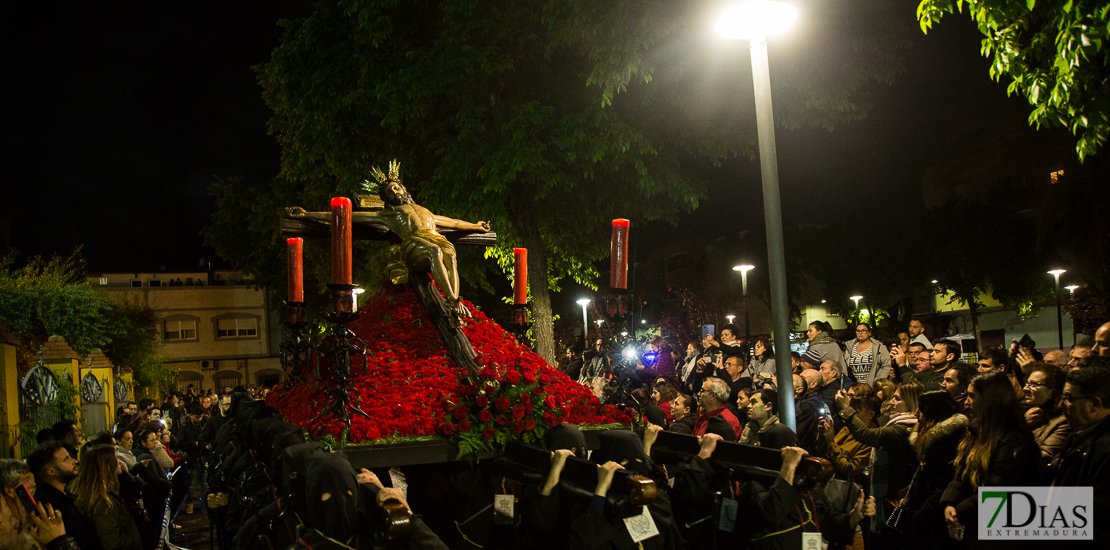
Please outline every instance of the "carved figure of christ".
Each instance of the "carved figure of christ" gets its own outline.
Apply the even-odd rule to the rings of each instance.
[[[491,228],[488,222],[473,223],[438,215],[415,203],[400,182],[391,181],[382,189],[381,196],[388,207],[380,211],[352,213],[352,223],[382,224],[401,238],[400,251],[407,266],[414,272],[430,272],[433,279],[446,296],[448,308],[462,318],[470,315],[459,303],[459,283],[455,247],[436,228],[447,228],[488,232]],[[330,222],[331,212],[308,212],[298,206],[287,209],[289,217]]]

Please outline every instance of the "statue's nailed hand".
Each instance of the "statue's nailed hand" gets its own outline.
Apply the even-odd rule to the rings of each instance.
[[[489,222],[485,221],[481,221],[476,224],[484,231],[489,232],[491,227]]]
[[[307,213],[304,208],[298,207],[286,207],[286,213],[288,217],[297,218],[303,218]]]

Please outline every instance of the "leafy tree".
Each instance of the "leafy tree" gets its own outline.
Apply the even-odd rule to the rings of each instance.
[[[100,348],[116,365],[132,367],[138,383],[164,392],[173,382],[173,374],[160,360],[157,345],[156,316],[150,308],[139,304],[117,304],[88,283],[80,248],[67,258],[56,257],[46,260],[37,256],[30,259],[24,267],[15,269],[16,254],[0,259],[0,319],[19,340],[17,363],[22,371],[29,369],[37,357],[39,348],[51,336],[62,336],[73,350],[83,357]]]
[[[675,222],[679,212],[693,210],[705,196],[704,170],[690,160],[755,155],[754,106],[750,98],[732,91],[737,81],[750,83],[742,65],[746,49],[731,50],[738,59],[717,54],[702,13],[685,3],[629,0],[610,1],[558,0],[522,2],[344,0],[319,3],[309,17],[283,22],[284,36],[269,61],[257,67],[264,98],[274,112],[269,127],[283,148],[281,180],[335,193],[367,179],[370,167],[399,158],[403,178],[423,205],[455,218],[491,220],[501,244],[488,252],[504,266],[513,246],[529,248],[529,277],[539,354],[554,362],[551,295],[566,276],[593,288],[597,272],[592,265],[607,255],[608,221],[614,217]],[[830,57],[827,43],[796,55],[781,69],[800,78],[782,86],[781,119],[787,125],[817,124],[827,127],[864,116],[867,87],[897,74],[898,40],[860,41],[841,27],[853,55]],[[833,19],[844,28],[852,18]],[[323,200],[300,206],[325,205]]]
[[[994,80],[1009,79],[1008,92],[1022,94],[1034,108],[1029,117],[1030,124],[1064,126],[1078,137],[1076,150],[1080,159],[1095,154],[1106,141],[1110,130],[1110,89],[1107,85],[1110,56],[1110,6],[1099,0],[942,0],[922,0],[917,11],[921,29],[926,32],[946,14],[967,11],[985,37],[982,42],[982,55],[993,58],[989,74]]]
[[[119,326],[106,321],[114,307],[111,301],[92,287],[85,278],[84,263],[78,250],[67,258],[57,257],[45,260],[38,256],[31,258],[23,268],[14,268],[16,255],[12,254],[0,260],[0,318],[18,338],[45,342],[48,337],[55,335],[63,336],[68,344],[79,354],[85,355],[110,343],[120,330]]]

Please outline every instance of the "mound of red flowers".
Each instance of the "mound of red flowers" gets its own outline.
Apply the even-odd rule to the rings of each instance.
[[[350,432],[329,413],[310,425],[311,419],[331,403],[330,357],[321,356],[319,373],[307,372],[305,381],[282,384],[270,393],[266,402],[282,411],[286,419],[303,427],[311,436],[329,436],[354,443],[433,435],[447,436],[459,443],[460,455],[475,454],[513,439],[537,442],[547,428],[564,422],[585,425],[628,424],[632,421],[626,413],[601,403],[590,391],[556,370],[469,303],[474,319],[465,320],[462,328],[478,355],[479,373],[457,366],[425,310],[409,286],[387,284],[382,292],[369,298],[362,308],[360,318],[347,326],[369,346],[366,364],[352,356],[350,402],[369,414],[370,420],[353,414]]]

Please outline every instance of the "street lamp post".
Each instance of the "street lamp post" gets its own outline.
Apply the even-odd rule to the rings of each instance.
[[[1069,290],[1069,299],[1073,299],[1074,295],[1074,291],[1081,287],[1078,285],[1069,285],[1064,287],[1065,289]],[[1073,348],[1076,343],[1076,333],[1074,327],[1074,321],[1073,324]]]
[[[577,304],[581,306],[583,313],[583,338],[584,346],[588,348],[588,324],[587,307],[591,301],[591,300],[587,298],[583,298],[576,301]]]
[[[792,364],[790,360],[790,332],[781,210],[779,191],[778,172],[766,37],[786,29],[797,18],[797,11],[790,5],[781,2],[760,1],[745,3],[728,10],[717,20],[716,31],[729,38],[749,40],[755,100],[767,240],[768,262],[773,328],[776,339],[775,352],[780,393],[780,420],[792,429],[796,431],[793,394]]]
[[[745,324],[745,333],[744,342],[745,346],[749,346],[750,332],[750,327],[748,303],[749,301],[748,294],[747,273],[756,267],[755,266],[746,264],[744,265],[738,265],[733,267],[733,270],[741,272],[742,282],[743,301]]]
[[[1058,339],[1059,349],[1063,349],[1062,317],[1060,291],[1060,276],[1067,271],[1063,269],[1055,269],[1047,272],[1054,276],[1054,291],[1056,304],[1058,327]]]
[[[856,318],[856,324],[858,325],[861,321],[860,317],[859,302],[863,297],[859,295],[849,297],[854,303],[855,312]]]
[[[726,315],[726,319],[728,320],[729,324],[732,324],[735,317],[735,315]]]

